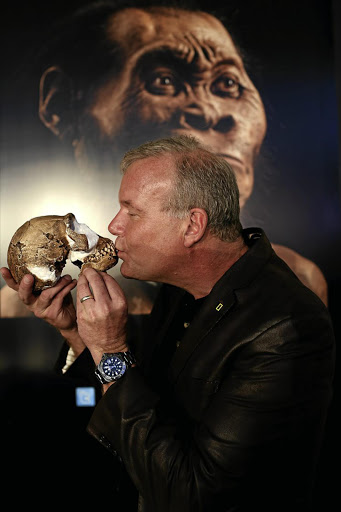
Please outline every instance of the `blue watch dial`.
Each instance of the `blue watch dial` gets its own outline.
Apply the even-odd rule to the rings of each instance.
[[[103,371],[108,377],[113,378],[117,378],[121,376],[125,373],[126,369],[126,363],[122,360],[119,358],[115,356],[110,356],[112,357],[109,357],[103,362],[102,367]]]

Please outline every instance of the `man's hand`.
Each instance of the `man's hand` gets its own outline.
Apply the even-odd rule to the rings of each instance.
[[[104,352],[117,352],[129,350],[126,344],[127,302],[124,293],[114,278],[103,272],[99,272],[91,268],[86,268],[78,278],[77,293],[77,316],[78,330],[81,337],[89,349],[96,364],[99,363]],[[82,298],[91,295],[95,298],[80,302]]]
[[[38,295],[33,293],[34,277],[29,274],[25,275],[21,281],[20,285],[16,283],[8,269],[4,267],[0,269],[3,277],[9,287],[17,292],[20,299],[35,316],[44,320],[59,330],[68,343],[73,347],[74,351],[77,355],[84,349],[84,344],[80,339],[77,331],[76,312],[70,291],[75,288],[77,282],[67,275],[61,278],[55,286],[44,290]]]

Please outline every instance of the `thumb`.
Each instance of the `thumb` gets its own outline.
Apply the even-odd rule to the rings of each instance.
[[[34,276],[30,274],[25,274],[27,275],[24,275],[20,283],[18,291],[19,297],[26,305],[30,305],[36,301],[37,297],[33,295],[34,277]]]

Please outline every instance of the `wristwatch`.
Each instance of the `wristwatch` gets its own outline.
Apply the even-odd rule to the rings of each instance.
[[[95,374],[97,378],[101,384],[109,383],[117,380],[121,378],[129,367],[136,363],[135,357],[133,355],[129,350],[125,352],[111,353],[104,353],[100,362],[95,370]]]

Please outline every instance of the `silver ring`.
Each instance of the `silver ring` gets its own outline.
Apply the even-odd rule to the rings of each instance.
[[[87,300],[90,299],[94,299],[94,296],[92,295],[87,295],[80,299],[80,303],[82,303]]]

